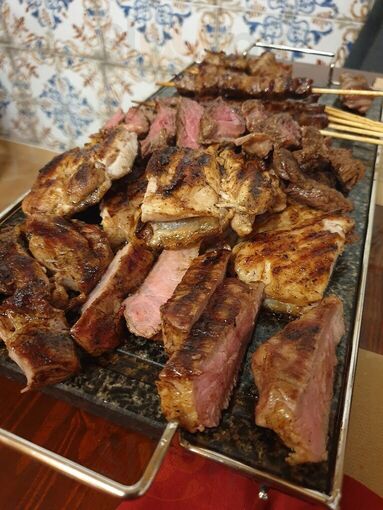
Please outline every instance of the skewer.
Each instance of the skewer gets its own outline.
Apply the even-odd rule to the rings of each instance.
[[[375,131],[356,127],[352,127],[340,124],[334,122],[330,122],[328,126],[328,128],[329,128],[342,131],[348,133],[346,132],[354,133],[371,136],[378,137],[383,137],[383,131]]]
[[[381,122],[370,119],[348,112],[346,112],[330,106],[326,106],[325,109],[326,113],[330,116],[339,118],[340,119],[348,120],[357,123],[359,127],[361,124],[368,125],[377,129],[383,128],[383,123]]]
[[[312,87],[312,93],[317,94],[325,94],[348,95],[356,95],[376,97],[383,97],[383,90],[371,90],[349,89],[342,89],[322,88]]]
[[[164,82],[156,82],[156,85],[162,87],[174,87],[176,86],[175,82],[171,81],[168,81]]]
[[[320,130],[320,133],[325,136],[328,136],[342,139],[369,143],[377,145],[383,145],[383,140],[361,136],[331,131],[323,129],[324,130]]]
[[[350,126],[359,128],[363,128],[367,130],[376,131],[383,133],[383,125],[376,125],[367,123],[363,123],[352,120],[345,119],[329,114],[328,115],[329,122],[332,122],[346,126]]]

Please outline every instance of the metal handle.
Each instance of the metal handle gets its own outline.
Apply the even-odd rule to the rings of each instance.
[[[85,484],[91,487],[121,498],[128,499],[134,498],[142,495],[147,491],[154,479],[160,467],[170,445],[178,426],[177,422],[169,422],[166,427],[146,468],[141,478],[134,485],[125,485],[83,466],[60,455],[35,444],[3,429],[0,429],[0,442],[49,466],[61,473],[77,481]]]
[[[335,52],[330,52],[308,48],[303,48],[293,47],[285,45],[274,44],[259,42],[255,42],[248,47],[243,53],[245,56],[253,47],[259,47],[268,49],[272,49],[291,52],[299,52],[299,53],[315,55],[332,58],[329,65],[328,82],[329,87],[334,82],[332,80],[335,67]]]

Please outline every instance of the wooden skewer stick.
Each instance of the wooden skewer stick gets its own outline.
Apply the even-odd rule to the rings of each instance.
[[[341,123],[349,123],[349,125],[354,125],[358,127],[366,127],[367,129],[378,130],[383,130],[383,123],[375,121],[371,121],[367,119],[358,118],[357,116],[353,117],[345,117],[336,113],[326,112],[330,120],[332,119],[336,122]]]
[[[378,145],[383,145],[383,140],[377,139],[361,136],[349,134],[341,133],[335,131],[323,130],[325,129],[319,131],[322,135],[337,138],[349,140],[360,142],[364,142],[373,144]]]
[[[136,100],[132,100],[132,103],[136,104],[139,106],[145,106],[149,108],[155,108],[156,106],[156,104],[154,100],[140,101]]]
[[[328,115],[329,122],[332,122],[341,125],[345,126],[350,126],[358,128],[364,128],[365,130],[369,130],[378,132],[383,133],[383,125],[379,126],[372,125],[368,124],[364,124],[359,122],[348,120],[336,117],[337,116]]]
[[[329,128],[342,131],[347,133],[347,132],[360,134],[369,136],[378,137],[383,137],[383,131],[375,131],[356,127],[352,127],[344,125],[331,122],[330,122],[328,126],[328,128]]]
[[[383,90],[369,90],[347,89],[342,89],[322,88],[312,87],[312,93],[317,94],[325,94],[348,95],[359,95],[364,96],[379,97],[383,96]]]
[[[165,82],[156,82],[156,85],[162,87],[174,87],[176,86],[175,82],[169,81]]]
[[[368,117],[363,117],[359,115],[354,114],[356,113],[346,112],[337,108],[332,107],[334,106],[326,106],[325,109],[326,113],[345,119],[353,120],[353,121],[365,124],[371,124],[381,126],[383,126],[383,123],[378,121],[378,120],[369,119]]]

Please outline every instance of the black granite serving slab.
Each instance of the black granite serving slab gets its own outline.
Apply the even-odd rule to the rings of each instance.
[[[215,451],[268,474],[275,475],[300,487],[312,489],[324,494],[331,494],[344,394],[344,383],[346,379],[355,314],[355,309],[361,273],[361,265],[368,221],[368,213],[376,154],[376,147],[365,144],[342,142],[333,145],[353,148],[354,155],[365,163],[367,170],[364,180],[355,187],[350,196],[355,206],[352,215],[356,222],[357,242],[347,246],[344,253],[338,261],[327,293],[334,293],[341,297],[344,303],[347,332],[339,345],[337,353],[338,361],[330,421],[328,446],[330,459],[324,463],[291,467],[284,461],[289,451],[272,431],[254,426],[254,408],[257,396],[249,365],[251,355],[258,346],[287,323],[288,318],[262,311],[229,407],[223,414],[222,422],[219,427],[197,434],[181,433],[189,443]],[[112,354],[96,360],[87,358],[81,352],[83,370],[79,375],[44,391],[97,414],[157,437],[164,427],[165,421],[161,415],[155,381],[166,359],[164,352],[160,344],[135,337],[127,333],[126,342]],[[8,357],[5,348],[0,348],[0,372],[9,377],[24,379],[18,368]],[[8,215],[4,223],[9,224],[22,222],[23,215],[16,206]],[[376,99],[369,113],[369,117],[376,119],[380,118],[381,103]],[[171,95],[173,90],[164,90],[160,95]]]

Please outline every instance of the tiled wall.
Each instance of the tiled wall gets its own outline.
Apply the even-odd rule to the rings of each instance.
[[[83,142],[87,135],[95,131],[119,104],[127,109],[131,99],[143,99],[155,89],[154,81],[169,77],[203,52],[203,48],[222,49],[230,51],[243,49],[256,40],[336,51],[338,64],[342,64],[366,17],[373,0],[202,0],[198,1],[114,0],[0,0],[0,134],[60,150]]]

